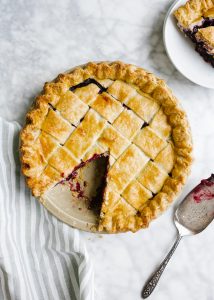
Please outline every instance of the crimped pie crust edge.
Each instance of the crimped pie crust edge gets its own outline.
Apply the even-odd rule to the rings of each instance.
[[[164,81],[143,69],[136,66],[118,61],[110,63],[105,61],[99,63],[91,62],[82,67],[78,67],[68,73],[61,74],[52,82],[45,84],[42,93],[36,98],[32,107],[26,117],[26,124],[22,130],[20,136],[20,150],[22,166],[22,171],[26,178],[27,184],[31,189],[34,196],[38,197],[41,195],[39,190],[34,181],[35,175],[31,175],[31,169],[35,171],[41,167],[31,157],[30,149],[39,133],[42,123],[46,116],[50,104],[54,105],[62,94],[72,86],[76,85],[89,78],[119,80],[138,87],[141,91],[150,95],[160,104],[168,118],[168,121],[172,128],[172,136],[175,148],[176,160],[172,172],[172,176],[166,180],[161,191],[152,200],[148,201],[148,205],[143,208],[140,215],[130,217],[123,228],[117,228],[113,226],[108,227],[104,219],[100,221],[99,230],[106,230],[110,232],[127,231],[127,230],[136,231],[140,228],[147,227],[152,219],[156,218],[161,212],[163,212],[178,194],[185,183],[191,167],[192,159],[192,139],[189,124],[185,113],[181,107],[179,102],[166,85]]]

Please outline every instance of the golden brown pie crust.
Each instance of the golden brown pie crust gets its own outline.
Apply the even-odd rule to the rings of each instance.
[[[74,154],[72,147],[75,140],[78,146],[78,137],[84,133],[87,137],[87,141],[94,149],[105,150],[108,144],[108,138],[115,135],[111,126],[108,136],[108,117],[118,132],[117,136],[121,149],[113,149],[112,158],[114,162],[107,177],[107,184],[104,195],[99,225],[99,231],[122,232],[130,230],[134,232],[141,228],[147,227],[151,221],[167,208],[179,193],[186,181],[192,161],[192,140],[189,124],[185,113],[176,98],[163,80],[137,66],[117,61],[112,63],[106,62],[95,63],[91,62],[82,67],[78,67],[69,73],[60,74],[53,82],[46,83],[41,94],[36,99],[31,109],[26,116],[26,124],[20,134],[21,143],[20,148],[23,173],[26,177],[26,181],[34,196],[39,197],[61,180],[64,174],[55,167],[65,155],[69,158],[69,163],[64,162],[66,172],[87,155],[88,144],[81,145]],[[90,97],[86,97],[88,92],[80,89],[74,93],[82,101],[80,113],[87,115],[76,129],[77,122],[76,114],[72,114],[76,124],[71,124],[66,112],[67,102],[62,103],[62,99],[75,104],[75,97],[68,95],[69,88],[82,82],[89,78],[94,78],[105,86],[109,87],[105,99],[101,96],[100,102],[96,100],[97,87],[90,86]],[[112,116],[103,104],[105,100],[112,105],[114,113]],[[94,126],[93,134],[85,128],[83,122],[88,123],[93,122]],[[61,114],[64,118],[59,120],[57,111],[50,109],[57,106],[62,109]],[[130,122],[130,129],[125,137],[123,133],[126,122]],[[129,105],[133,112],[123,111],[122,103]],[[142,197],[142,206],[138,198],[127,201],[132,193],[138,197]],[[155,176],[159,179],[154,184],[149,180],[149,176]],[[154,140],[154,146],[147,143],[146,139],[151,136]],[[151,126],[141,129],[139,124],[143,124],[145,120]],[[131,123],[132,113],[136,114],[136,122]],[[122,112],[121,120],[125,118],[123,122],[116,122],[117,118]],[[127,173],[129,178],[127,184],[123,187],[123,179],[127,180]],[[95,108],[88,111],[84,103]],[[67,146],[66,153],[63,152],[64,142]],[[133,87],[137,92],[137,96],[133,94]],[[51,113],[50,123],[46,121]],[[140,103],[146,106],[143,111]],[[48,147],[45,143],[45,136],[48,141]],[[158,194],[152,194],[150,188]],[[117,169],[117,163],[122,169]],[[141,186],[142,181],[147,186]],[[144,164],[147,168],[142,171]],[[133,169],[136,174],[132,177]],[[169,159],[164,159],[165,155]],[[141,164],[139,169],[139,160]],[[113,178],[117,178],[118,182]]]
[[[211,47],[212,49],[213,47],[213,55],[214,53],[214,26],[211,26],[209,27],[198,29],[198,32],[196,33],[196,37],[198,41],[204,42],[204,44]]]
[[[179,7],[174,13],[175,16],[179,23],[183,28],[187,28],[193,23],[200,21],[202,17],[207,18],[214,18],[214,0],[188,0],[185,5]]]

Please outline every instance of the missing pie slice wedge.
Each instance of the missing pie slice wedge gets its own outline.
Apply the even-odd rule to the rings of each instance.
[[[21,132],[20,138],[21,142],[20,147],[22,170],[26,177],[26,181],[33,194],[41,200],[57,186],[58,192],[56,201],[62,201],[58,187],[67,186],[74,192],[80,192],[79,202],[84,196],[84,183],[81,188],[75,181],[78,171],[84,168],[90,162],[103,158],[106,166],[102,174],[98,172],[96,176],[101,178],[101,185],[96,196],[96,200],[90,200],[91,204],[98,203],[99,213],[96,226],[97,230],[112,233],[138,230],[147,227],[151,221],[167,208],[180,192],[187,179],[192,161],[192,141],[190,129],[186,115],[178,101],[163,81],[141,68],[120,62],[91,63],[76,68],[70,72],[61,74],[52,82],[45,84],[42,94],[37,97],[31,109],[26,116],[26,124]],[[92,184],[96,185],[94,177]]]

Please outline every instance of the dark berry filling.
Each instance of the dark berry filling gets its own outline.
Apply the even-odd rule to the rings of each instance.
[[[214,55],[208,53],[206,48],[204,44],[205,43],[199,42],[201,43],[197,43],[195,49],[203,58],[205,61],[209,63],[214,67]]]
[[[56,108],[50,103],[48,103],[50,107],[53,111],[56,111]]]
[[[108,89],[104,87],[99,83],[99,82],[92,78],[89,78],[84,81],[78,84],[71,87],[70,88],[69,90],[72,91],[76,90],[77,88],[81,88],[93,83],[94,84],[98,86],[100,90],[99,93],[105,92]]]
[[[202,182],[194,188],[192,192],[193,194],[193,198],[196,203],[200,203],[203,200],[212,200],[214,199],[214,195],[212,187],[214,186],[214,175],[212,174],[208,179],[204,179],[200,181]]]
[[[145,121],[141,127],[142,130],[143,128],[148,126],[149,124],[146,122]]]
[[[101,178],[100,180],[101,184],[97,187],[96,191],[96,195],[90,200],[89,209],[91,209],[99,214],[100,214],[102,204],[104,196],[104,194],[106,186],[106,180],[109,167],[109,156],[103,156],[101,159],[103,160],[105,168],[104,172],[101,172]]]
[[[127,105],[123,103],[122,106],[123,104],[123,108],[124,106],[127,110],[131,110]]]
[[[183,29],[184,33],[192,40],[192,42],[196,44],[195,50],[202,56],[205,61],[209,63],[214,67],[214,55],[208,53],[206,48],[203,42],[197,41],[195,34],[198,32],[198,29],[203,28],[209,27],[210,26],[214,26],[214,19],[204,18],[203,22],[199,25],[195,25],[192,30],[188,29]]]
[[[200,25],[195,25],[192,30],[188,29],[183,29],[184,33],[194,42],[196,42],[195,34],[197,33],[198,29],[203,28],[205,28],[210,26],[214,26],[214,19],[205,18]]]

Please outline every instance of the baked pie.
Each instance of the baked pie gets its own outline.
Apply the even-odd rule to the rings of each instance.
[[[196,44],[195,49],[203,58],[207,62],[211,64],[214,68],[214,0],[189,0],[186,4],[178,8],[174,13],[178,23],[179,28]]]
[[[136,66],[118,62],[102,62],[100,63],[89,63],[68,73],[61,74],[52,82],[45,84],[43,91],[36,99],[26,118],[26,124],[21,132],[21,143],[20,148],[23,173],[26,177],[27,184],[31,188],[33,195],[39,198],[56,185],[67,180],[71,180],[76,176],[77,170],[90,161],[105,156],[108,162],[105,178],[104,188],[99,196],[101,204],[98,230],[110,232],[122,232],[130,230],[134,232],[141,228],[147,227],[150,221],[162,213],[178,194],[184,184],[189,173],[192,160],[192,142],[190,130],[186,115],[177,100],[163,80],[159,79],[152,74]]]

